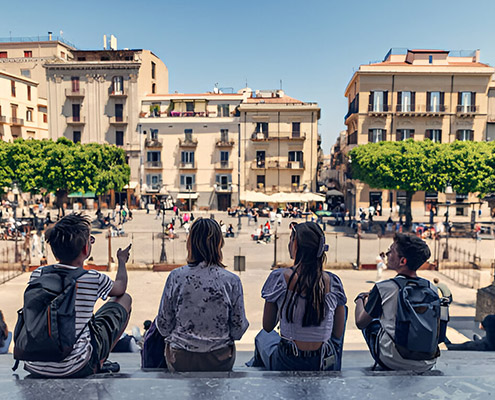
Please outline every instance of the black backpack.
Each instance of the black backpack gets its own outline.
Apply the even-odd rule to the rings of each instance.
[[[24,307],[18,311],[18,318],[14,332],[14,357],[16,363],[13,370],[17,368],[19,360],[28,361],[37,361],[60,362],[69,355],[85,328],[76,334],[76,317],[75,306],[77,279],[88,272],[81,268],[73,269],[57,268],[52,265],[43,268],[40,276],[29,283],[24,293]]]
[[[430,360],[438,357],[439,353],[438,345],[439,341],[440,325],[440,299],[437,291],[427,279],[410,279],[398,277],[392,279],[399,287],[394,343],[399,353],[404,359],[415,360]]]

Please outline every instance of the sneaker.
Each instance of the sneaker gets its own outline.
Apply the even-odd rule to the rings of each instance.
[[[120,370],[120,365],[116,362],[112,362],[108,360],[107,360],[102,364],[104,365],[100,368],[99,373],[118,373]]]

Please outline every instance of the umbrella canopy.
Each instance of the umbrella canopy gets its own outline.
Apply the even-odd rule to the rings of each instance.
[[[270,196],[267,195],[261,192],[249,191],[245,191],[247,192],[242,193],[240,197],[242,198],[240,199],[244,201],[255,202],[270,202]]]
[[[335,189],[330,189],[332,190],[327,191],[326,195],[327,197],[334,196],[343,196],[343,193]]]

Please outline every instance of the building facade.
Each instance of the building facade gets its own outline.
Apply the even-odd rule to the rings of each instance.
[[[357,145],[382,141],[420,140],[429,139],[435,142],[448,143],[457,140],[486,140],[488,135],[488,95],[494,68],[479,61],[479,51],[462,51],[390,49],[382,62],[360,66],[351,79],[345,92],[348,102],[348,112],[345,118],[346,132],[345,139],[339,137],[339,143],[334,149],[333,159],[342,161],[335,167],[339,170],[340,186],[346,195],[347,207],[354,216],[358,209],[380,204],[382,211],[405,209],[405,192],[376,189],[351,179],[346,170],[348,152]],[[468,215],[471,203],[479,201],[473,196],[456,195],[450,196],[443,193],[432,193],[418,192],[413,196],[412,215],[423,216],[432,208],[449,201],[457,203],[456,215]]]
[[[38,83],[30,79],[20,76],[0,71],[0,140],[7,141],[12,141],[18,138],[29,139],[48,139],[47,100],[38,96]]]
[[[128,188],[133,193],[128,198],[130,206],[135,206],[139,193],[133,191],[138,187],[141,147],[138,129],[139,116],[141,109],[140,100],[150,93],[168,93],[168,70],[164,63],[149,50],[93,50],[89,51],[73,50],[71,61],[58,61],[45,63],[48,99],[50,137],[55,140],[63,136],[75,142],[87,143],[94,142],[104,144],[113,144],[126,150],[131,171],[131,182]]]
[[[154,196],[169,195],[187,209],[194,207],[224,210],[241,202],[249,201],[249,193],[259,191],[269,194],[283,192],[316,190],[316,174],[318,159],[318,141],[317,122],[320,110],[315,103],[304,103],[286,96],[282,91],[254,92],[247,88],[235,93],[176,94],[149,96],[142,101],[140,124],[144,141],[141,173],[142,193],[148,203]]]

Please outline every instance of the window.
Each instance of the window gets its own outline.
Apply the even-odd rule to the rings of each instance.
[[[216,174],[215,181],[216,181],[217,189],[224,190],[230,190],[232,185],[232,178],[231,174]]]
[[[32,122],[33,120],[33,110],[32,108],[28,108],[26,112],[26,119],[28,122]]]
[[[388,111],[388,91],[372,91],[370,92],[369,101],[369,111],[372,112],[379,112]]]
[[[80,121],[80,104],[72,104],[72,113],[73,121],[76,122]]]
[[[290,162],[302,162],[303,160],[303,152],[301,151],[289,151],[288,156]]]
[[[147,162],[160,162],[161,160],[161,152],[159,151],[148,151],[147,154]]]
[[[292,137],[295,138],[299,138],[300,136],[300,122],[292,122]]]
[[[14,104],[11,104],[11,111],[12,119],[16,119],[17,117],[17,112],[18,106]]]
[[[156,92],[156,85],[154,82],[152,85],[152,93],[155,94]]]
[[[265,186],[265,175],[257,175],[257,182],[256,180],[257,188],[259,189],[263,189]]]
[[[396,136],[396,141],[404,141],[411,138],[414,138],[414,129],[397,129]]]
[[[458,95],[458,112],[475,112],[476,110],[476,93],[474,92],[459,92]]]
[[[31,78],[31,70],[27,69],[21,69],[20,71],[22,76],[26,77],[27,78]]]
[[[441,135],[442,131],[439,129],[429,129],[425,131],[425,137],[426,139],[430,139],[433,142],[437,143],[441,143]]]
[[[427,111],[432,112],[441,112],[445,111],[444,102],[444,92],[434,91],[432,92],[427,92]]]
[[[151,75],[152,79],[155,79],[156,77],[156,64],[153,62],[151,62]]]
[[[408,112],[415,111],[415,92],[408,91],[404,91],[402,92],[398,92],[397,95],[398,99],[397,110],[399,112]]]
[[[119,146],[123,146],[124,144],[124,132],[122,131],[116,131],[116,145]]]
[[[86,57],[82,56],[84,57],[77,57],[77,61],[86,61]]]
[[[463,141],[473,141],[474,139],[474,132],[473,130],[465,129],[463,130],[458,130],[456,136],[456,140]]]
[[[261,135],[265,138],[268,138],[268,123],[266,122],[257,122],[256,124],[255,135]]]
[[[196,175],[193,174],[189,175],[180,175],[180,189],[183,190],[195,191],[195,186],[194,188],[195,182],[195,176]]]
[[[117,122],[122,122],[123,120],[123,104],[115,104],[115,117]]]
[[[123,90],[124,90],[123,86],[123,82],[124,82],[123,76],[117,76],[113,77],[113,88],[112,93],[115,94],[123,94]]]
[[[16,88],[15,81],[11,81],[11,93],[12,97],[16,97]]]
[[[428,60],[429,60],[429,64],[432,64],[433,62],[433,56],[431,55],[427,56],[429,57]]]
[[[293,190],[297,190],[299,188],[300,184],[300,175],[292,175],[291,178],[291,186]]]
[[[62,59],[65,59],[66,57],[66,53],[62,51],[61,52],[60,54]]]
[[[369,135],[368,139],[369,143],[376,143],[387,140],[386,139],[386,130],[382,129],[369,129]]]
[[[218,117],[229,117],[229,105],[227,104],[219,104],[217,107],[217,113]]]
[[[194,102],[186,102],[186,112],[194,112]]]
[[[185,165],[194,166],[194,151],[182,151],[181,154],[181,163]]]
[[[221,136],[221,142],[225,142],[224,143],[228,142],[228,135],[229,137],[228,133],[229,133],[228,129],[222,129],[220,130]]]
[[[81,132],[79,131],[73,131],[73,142],[76,143],[80,143],[81,141]]]
[[[158,129],[154,129],[150,128],[150,136],[151,140],[158,140]]]
[[[27,89],[27,100],[30,101],[31,101],[31,88],[28,84]]]
[[[48,122],[47,119],[47,114],[45,113],[43,113],[43,123],[47,123]]]
[[[155,190],[159,190],[161,187],[162,182],[162,178],[161,174],[147,174],[146,177],[146,183],[148,187],[148,189]]]
[[[32,51],[24,51],[24,57],[27,58],[31,58],[32,56]]]
[[[5,51],[1,51],[0,54],[0,58],[8,58],[8,53]]]
[[[106,56],[101,56],[100,59],[100,61],[110,61],[110,57]]]
[[[80,78],[76,76],[72,76],[74,77],[71,77],[71,88],[72,92],[77,93],[80,91]]]
[[[262,151],[256,151],[256,166],[259,168],[264,168],[265,166],[265,159],[266,155],[265,151],[261,150]]]
[[[220,151],[220,158],[221,166],[225,167],[228,166],[229,160],[229,152],[227,151]]]
[[[184,131],[185,137],[185,141],[190,142],[194,139],[192,139],[193,130],[191,129],[185,129]]]

